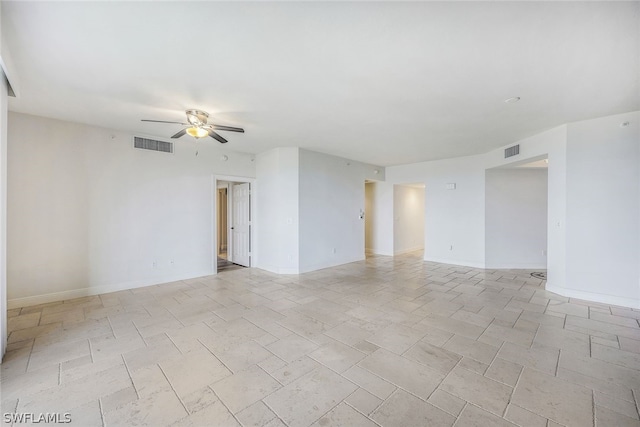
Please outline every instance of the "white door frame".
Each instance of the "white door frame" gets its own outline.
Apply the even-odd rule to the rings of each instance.
[[[251,190],[250,197],[250,218],[251,222],[250,243],[251,250],[250,255],[250,267],[256,267],[258,258],[257,247],[257,196],[256,179],[247,177],[227,175],[214,175],[212,178],[213,199],[212,206],[212,224],[211,228],[212,232],[212,271],[217,275],[217,220],[217,198],[216,196],[218,181],[241,183],[250,183]],[[229,246],[228,251],[229,254]]]
[[[230,251],[232,255],[230,261],[236,264],[244,266],[250,266],[251,250],[251,240],[250,236],[251,224],[251,202],[250,198],[251,190],[251,183],[242,183],[234,182],[230,184],[233,193],[231,209],[231,223],[228,231],[231,238],[232,245]]]

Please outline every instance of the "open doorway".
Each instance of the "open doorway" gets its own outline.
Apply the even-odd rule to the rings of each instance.
[[[413,183],[409,184],[394,185],[394,255],[413,253],[421,258],[423,257],[425,241],[425,183]]]
[[[537,158],[518,163],[486,170],[485,177],[485,268],[494,269],[524,269],[545,272],[547,267],[548,175],[548,163],[546,158]]]
[[[252,266],[252,217],[251,182],[232,181],[217,179],[216,184],[216,207],[215,211],[216,223],[216,230],[215,247],[217,272],[226,271]]]
[[[393,256],[393,185],[385,182],[371,181],[365,181],[365,257],[370,257],[374,255],[384,255]]]
[[[392,256],[415,252],[421,257],[423,256],[425,237],[425,183],[401,184],[394,184],[385,182],[365,181],[365,256],[378,255],[385,255]]]

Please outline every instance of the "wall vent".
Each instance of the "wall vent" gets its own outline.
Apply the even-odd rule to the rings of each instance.
[[[173,153],[173,143],[138,137],[134,137],[134,148],[144,149],[149,150],[169,153]]]
[[[504,157],[507,158],[514,156],[519,154],[519,144],[505,149],[505,153]]]

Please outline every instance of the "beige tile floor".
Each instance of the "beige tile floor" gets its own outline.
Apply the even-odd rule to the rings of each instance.
[[[9,311],[9,348],[1,368],[2,412],[35,413],[47,412],[70,413],[72,425],[83,426],[391,426],[639,426],[640,370],[640,311],[565,298],[544,290],[544,283],[522,270],[483,270],[425,262],[416,253],[394,258],[380,257],[298,276],[280,276],[255,269],[245,269],[184,281]]]

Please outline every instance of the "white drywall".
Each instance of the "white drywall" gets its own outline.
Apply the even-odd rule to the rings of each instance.
[[[7,82],[3,72],[0,68],[0,362],[6,350],[7,336],[7,226],[7,136],[7,116],[8,112],[7,107],[8,103],[7,96]]]
[[[477,267],[484,267],[484,163],[479,155],[438,161],[418,163],[402,166],[386,167],[387,181],[395,184],[425,182],[425,235],[424,260]],[[455,189],[448,189],[447,184],[455,184]]]
[[[567,280],[565,286],[568,291],[613,297],[612,303],[628,301],[634,301],[640,308],[640,265],[638,261],[640,253],[640,113],[636,112],[568,124],[567,164]],[[625,127],[620,125],[625,122],[630,124]]]
[[[547,156],[549,160],[548,179],[547,255],[548,289],[562,295],[633,307],[640,307],[640,274],[638,261],[640,257],[640,152],[639,111],[560,126],[514,143],[520,144],[520,155],[505,160],[503,148],[481,155],[401,166],[387,167],[387,182],[402,183],[421,181],[426,182],[426,222],[425,259],[455,264],[483,266],[492,260],[485,255],[485,170]],[[456,190],[444,190],[447,182],[456,183]],[[446,256],[446,248],[451,241],[454,249]],[[630,126],[620,127],[627,120]]]
[[[365,240],[366,244],[366,250],[373,254],[392,256],[394,255],[394,236],[393,226],[394,204],[394,185],[386,182],[372,182],[366,184],[365,196],[367,202],[367,206],[365,210],[365,221],[368,232]]]
[[[399,184],[403,183],[422,182],[426,183],[425,196],[425,243],[424,260],[484,268],[486,260],[485,249],[485,170],[543,156],[549,156],[549,204],[548,208],[549,222],[555,225],[548,230],[548,261],[549,283],[564,283],[564,250],[565,168],[566,125],[550,130],[514,143],[520,143],[520,155],[515,159],[504,159],[504,152],[502,148],[485,154],[385,168],[387,182]]]
[[[425,214],[425,189],[404,185],[394,185],[393,208],[393,226],[394,254],[400,254],[423,249],[425,240],[424,234]]]
[[[365,192],[365,179],[384,179],[384,170],[380,167],[311,151],[299,149],[299,168],[300,272],[305,272],[364,259],[365,232],[364,228]]]
[[[486,171],[486,249],[486,268],[513,268],[546,269],[547,231],[547,169],[490,169]]]
[[[295,146],[286,148],[276,148],[260,154],[256,158],[256,169],[258,201],[258,212],[257,217],[259,225],[257,243],[260,256],[257,266],[262,269],[281,274],[297,274],[299,270],[299,151]]]
[[[215,188],[214,175],[255,177],[255,164],[250,155],[231,151],[213,141],[200,141],[197,156],[193,139],[183,138],[175,142],[173,154],[134,149],[131,134],[10,112],[8,146],[8,294],[10,306],[28,305],[199,276],[214,273],[215,224],[214,219]]]
[[[558,127],[516,142],[520,147],[520,154],[514,158],[504,159],[504,149],[495,150],[482,156],[488,169],[518,163],[526,163],[533,159],[548,158],[548,190],[547,209],[548,213],[547,222],[548,226],[547,231],[547,290],[565,286],[566,280],[566,198],[567,191],[566,178],[566,162],[567,126],[563,125]]]

